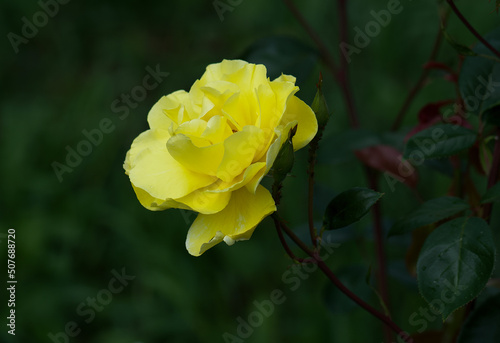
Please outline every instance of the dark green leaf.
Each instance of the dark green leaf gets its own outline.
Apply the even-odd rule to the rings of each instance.
[[[487,190],[485,194],[483,195],[481,199],[481,203],[488,203],[500,200],[500,182],[494,185],[494,186]]]
[[[461,212],[469,208],[469,205],[463,200],[459,198],[446,196],[446,197],[435,198],[424,203],[414,211],[400,220],[396,222],[389,232],[389,236],[407,233],[423,226],[432,224]]]
[[[381,198],[383,194],[366,188],[356,187],[341,193],[334,198],[329,204],[325,212],[323,223],[323,227],[327,230],[342,228],[360,220],[364,216],[368,213],[369,209]]]
[[[491,59],[486,59],[480,56],[471,56],[464,59],[459,79],[459,87],[467,107],[467,111],[477,114],[484,113],[484,118],[500,126],[500,113],[498,113],[500,105],[500,83],[497,81],[500,80],[500,63]],[[495,49],[500,49],[500,27],[499,27],[484,37]],[[486,55],[492,55],[491,51],[481,43],[478,43],[474,50],[477,54]]]
[[[452,124],[442,124],[433,126],[418,133],[411,137],[408,141],[405,148],[404,157],[412,161],[418,162],[428,158],[441,158],[451,156],[471,147],[476,140],[477,134],[470,130],[460,126],[456,126]]]
[[[460,217],[438,227],[427,239],[421,251],[417,265],[417,276],[420,292],[425,299],[436,311],[441,313],[444,320],[455,310],[472,300],[482,291],[491,275],[494,266],[495,252],[492,235],[488,224],[482,219],[475,217]]]
[[[488,298],[473,311],[465,323],[458,339],[458,343],[473,343],[477,342],[486,343],[496,343],[500,342],[500,293]]]

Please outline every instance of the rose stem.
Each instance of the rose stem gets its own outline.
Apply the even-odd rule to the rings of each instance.
[[[333,272],[319,255],[308,248],[306,244],[298,238],[295,234],[286,224],[281,221],[280,225],[283,230],[302,250],[315,260],[317,264],[322,271],[339,290],[356,303],[368,312],[383,322],[388,327],[398,335],[406,342],[413,342],[413,340],[408,336],[387,316],[378,311],[360,298],[346,287],[344,285],[336,276]]]
[[[457,16],[473,35],[482,43],[492,52],[498,57],[500,58],[500,52],[494,48],[491,44],[482,37],[468,21],[463,15],[452,0],[447,0],[447,1],[451,8]]]

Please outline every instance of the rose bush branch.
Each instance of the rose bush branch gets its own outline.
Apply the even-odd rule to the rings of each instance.
[[[290,11],[305,30],[310,37],[317,46],[319,50],[322,59],[331,71],[333,75],[337,75],[337,67],[335,62],[333,58],[328,49],[314,29],[312,28],[302,14],[295,5],[292,0],[283,0],[283,1]]]
[[[383,237],[380,204],[376,203],[372,209],[374,224],[374,231],[376,250],[377,262],[378,266],[377,271],[377,276],[378,286],[382,300],[386,307],[389,308],[389,293],[387,285],[387,271]],[[346,59],[341,57],[341,65],[337,79],[341,87],[347,105],[351,120],[351,126],[355,128],[359,127],[359,123],[354,104],[353,96],[351,91],[349,75],[349,65]],[[348,23],[347,0],[338,0],[338,12],[340,41],[348,41]],[[377,189],[377,177],[369,167],[365,165],[364,168],[367,175],[367,179],[372,189]],[[386,341],[390,341],[392,337],[391,333],[385,325],[384,328],[384,336]]]
[[[340,87],[345,101],[351,126],[355,128],[359,127],[359,122],[355,107],[350,85],[348,73],[348,65],[347,60],[341,58],[341,65],[338,69],[333,59],[327,48],[291,0],[284,0],[285,3],[296,18],[301,24],[318,47],[323,60],[326,63]],[[381,218],[380,209],[378,209],[378,215],[374,213],[374,219],[380,221],[374,225],[375,229],[374,235],[376,236],[378,268],[380,272],[378,273],[379,285],[384,303],[388,304],[388,296],[387,283],[386,279],[382,280],[379,278],[386,278],[386,271],[382,232],[381,229]],[[313,226],[312,211],[312,193],[314,172],[315,154],[317,148],[314,140],[310,143],[309,176],[309,226],[311,238],[315,243],[315,234]],[[339,0],[338,5],[340,41],[347,41],[348,37],[347,0]],[[385,329],[385,333],[386,340],[390,340],[390,333]],[[367,167],[365,167],[367,174],[371,174]]]
[[[486,47],[495,55],[500,58],[500,52],[491,45],[487,40],[483,38],[464,16],[452,0],[447,0],[447,2],[455,14],[475,37]],[[491,188],[498,180],[498,176],[500,171],[500,129],[496,129],[496,140],[493,157],[492,166],[488,178],[487,189]],[[488,223],[490,220],[493,203],[487,203],[484,207],[483,217]]]
[[[308,221],[311,240],[315,248],[319,248],[317,244],[317,238],[318,240],[317,232],[314,226],[313,206],[314,202],[314,181],[315,167],[317,155],[317,151],[319,147],[319,143],[321,139],[325,128],[330,118],[330,113],[322,91],[322,75],[320,72],[319,80],[317,84],[317,92],[312,104],[311,107],[316,115],[318,123],[318,131],[316,135],[309,145],[308,172]]]
[[[452,0],[447,0],[447,2],[451,8],[457,16],[472,34],[482,43],[493,53],[499,58],[500,58],[500,52],[491,45],[487,40],[482,37],[463,15]]]
[[[384,323],[389,328],[406,342],[413,342],[413,339],[407,334],[395,323],[391,319],[391,318],[380,312],[357,296],[357,295],[350,290],[341,282],[316,251],[309,249],[305,243],[282,221],[276,216],[272,217],[277,219],[275,224],[279,225],[288,236],[308,255],[315,261],[320,269],[341,292],[361,307]]]
[[[397,131],[400,127],[405,116],[410,106],[413,102],[416,96],[423,87],[428,76],[431,70],[427,68],[423,68],[419,78],[416,83],[407,96],[404,101],[402,106],[398,113],[394,122],[391,128],[391,131]],[[437,34],[428,60],[430,62],[435,61],[440,47],[443,40],[442,30],[440,26],[438,26]],[[448,13],[447,11],[443,17],[441,26],[446,28],[446,24],[448,17]]]
[[[355,107],[353,95],[351,89],[349,75],[349,69],[348,64],[346,58],[340,57],[341,62],[341,66],[337,74],[337,81],[339,84],[343,93],[352,127],[356,128],[360,126],[358,116]],[[348,41],[348,23],[347,4],[347,0],[338,0],[338,12],[340,41],[344,42]]]
[[[377,281],[381,299],[384,303],[386,308],[390,308],[388,284],[387,283],[388,278],[387,275],[387,266],[385,253],[384,236],[380,203],[378,202],[373,205],[372,210],[375,243],[378,268],[377,269]],[[370,188],[374,190],[378,189],[378,172],[367,167],[365,167],[367,172],[367,177],[369,181]]]
[[[293,261],[301,262],[304,260],[301,258],[296,257],[286,241],[281,228],[280,221],[275,213],[274,215],[273,213],[272,217],[280,242],[284,248],[286,252]]]
[[[488,178],[487,188],[489,189],[495,185],[498,182],[500,173],[500,128],[496,130],[496,141],[493,154],[493,159],[492,164]],[[484,205],[483,218],[489,223],[491,219],[491,215],[493,206],[493,202],[491,202]]]
[[[314,226],[313,206],[314,204],[314,177],[315,171],[314,171],[316,160],[318,145],[318,140],[314,139],[309,146],[309,160],[308,158],[309,165],[307,173],[308,173],[308,222],[310,237],[313,245],[316,249],[317,246],[317,232]]]
[[[343,61],[340,69],[338,68],[332,55],[317,33],[316,32],[307,21],[295,5],[291,0],[283,0],[286,5],[316,45],[320,53],[321,58],[328,68],[336,81],[340,87],[343,94],[347,109],[348,116],[353,127],[359,127],[359,122],[353,99],[347,74],[347,65]],[[345,27],[344,31],[347,32],[347,19],[341,19],[343,20],[341,24]],[[344,16],[341,13],[340,17]],[[345,10],[345,3],[343,7]]]

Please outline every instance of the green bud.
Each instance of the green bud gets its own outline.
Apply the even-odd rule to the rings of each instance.
[[[294,162],[294,151],[292,139],[295,134],[297,130],[297,125],[290,129],[288,138],[283,144],[279,151],[275,161],[273,165],[273,177],[275,181],[275,184],[279,184],[285,179],[287,175],[291,170],[293,166]]]
[[[317,92],[313,101],[311,107],[315,114],[317,119],[319,128],[322,129],[326,126],[330,118],[330,115],[326,101],[322,91],[322,76],[320,72],[320,77],[317,86]]]

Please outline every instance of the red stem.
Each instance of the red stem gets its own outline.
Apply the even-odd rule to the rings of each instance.
[[[410,106],[418,93],[423,87],[429,73],[430,73],[430,69],[422,69],[421,75],[415,85],[411,90],[404,102],[392,126],[391,131],[397,131],[401,125],[404,118]],[[436,59],[442,40],[442,33],[440,27],[438,27],[437,35],[431,52],[428,61],[433,61]],[[448,16],[446,14],[442,20],[442,25],[445,26]]]
[[[336,76],[338,82],[340,86],[344,96],[346,103],[347,109],[352,127],[357,128],[359,127],[359,122],[357,114],[355,108],[354,101],[351,90],[350,81],[348,73],[349,72],[348,63],[346,58],[340,58],[341,62],[341,66]],[[338,0],[338,9],[339,13],[338,17],[339,21],[339,33],[341,42],[347,42],[349,37],[348,32],[347,0]]]
[[[495,185],[499,178],[500,170],[500,127],[496,131],[496,141],[494,149],[493,156],[492,166],[489,174],[487,186],[488,189]],[[492,211],[493,203],[489,203],[484,206],[483,218],[489,223],[491,219],[491,215]]]
[[[359,122],[354,103],[348,73],[348,63],[346,59],[341,59],[341,65],[339,70],[329,51],[316,33],[295,6],[291,0],[284,0],[284,2],[318,47],[322,58],[332,73],[340,87],[345,101],[351,126],[355,128],[359,127]],[[317,254],[313,254],[302,241],[295,236],[284,224],[282,228],[300,247],[312,257],[316,258],[322,270],[339,289],[362,307],[384,322],[390,328],[398,334],[402,332],[388,317],[382,314],[364,302],[344,286],[340,282],[322,260],[318,258]],[[379,265],[379,285],[383,300],[386,304],[388,303],[386,269],[381,221],[380,208],[374,210],[376,245],[377,243],[377,254]],[[348,38],[347,0],[338,0],[340,40],[346,42]],[[313,175],[314,168],[309,175],[309,224],[311,239],[316,243],[312,218],[312,203]],[[387,341],[391,341],[391,333],[384,328],[385,337]],[[400,336],[405,339],[404,335]]]
[[[286,241],[282,231],[279,219],[274,214],[272,217],[274,221],[275,227],[276,229],[281,243],[287,253],[292,260],[302,262],[303,259],[297,258],[294,254],[289,246]]]
[[[337,74],[337,68],[335,62],[332,57],[326,46],[322,41],[319,36],[313,28],[309,24],[302,14],[291,0],[283,0],[285,4],[294,16],[317,46],[319,50],[321,57],[333,74]]]
[[[381,214],[380,202],[378,202],[372,207],[372,211],[374,223],[374,231],[375,241],[377,249],[376,253],[377,255],[378,265],[377,276],[380,293],[382,298],[385,303],[387,308],[390,308],[389,301],[388,289],[387,280],[387,267],[384,244],[384,238]],[[369,171],[368,177],[370,181],[370,188],[376,190],[377,188],[377,181],[378,175],[373,171]]]
[[[317,235],[316,231],[314,227],[313,208],[313,206],[314,200],[313,202],[314,194],[314,167],[315,159],[314,162],[311,162],[310,167],[308,185],[308,215],[309,229],[311,240],[314,246],[317,247]]]
[[[323,61],[330,70],[340,87],[345,99],[348,114],[352,127],[359,127],[359,122],[355,108],[353,98],[350,89],[350,82],[346,73],[347,67],[347,61],[341,59],[342,67],[339,71],[331,54],[328,49],[314,29],[309,24],[295,5],[291,0],[283,0],[284,2],[291,12],[311,38],[318,48]],[[340,12],[339,17],[341,28],[341,34],[347,41],[347,25],[346,4],[346,0],[340,0],[339,5]]]
[[[414,340],[408,335],[391,320],[391,318],[378,311],[360,298],[346,287],[342,283],[319,255],[307,247],[295,234],[291,229],[287,227],[285,223],[280,222],[281,227],[285,232],[300,248],[317,262],[317,264],[322,271],[342,293],[343,293],[361,307],[384,323],[388,327],[395,333],[401,337],[404,341],[410,343]]]
[[[473,35],[481,42],[492,52],[498,57],[500,58],[500,52],[494,48],[491,44],[482,37],[468,21],[463,15],[452,0],[447,0],[447,1],[451,8],[457,16]]]
[[[383,301],[388,308],[389,300],[387,282],[387,272],[383,240],[381,217],[379,204],[376,204],[372,210],[374,218],[374,233],[375,239],[377,260],[378,264],[377,272],[378,287]],[[359,128],[359,123],[355,108],[350,85],[349,73],[349,67],[347,59],[341,57],[341,66],[337,75],[337,79],[342,89],[347,106],[352,128]],[[349,38],[348,29],[347,0],[338,0],[339,26],[340,42],[347,42]],[[373,189],[377,188],[376,176],[369,170],[369,167],[365,167],[369,182]],[[392,334],[387,325],[383,327],[385,340],[388,342],[392,340]]]
[[[308,161],[309,165],[308,172],[308,217],[309,229],[311,240],[315,248],[318,248],[317,241],[317,233],[314,227],[313,207],[314,201],[314,181],[316,158],[317,154],[317,150],[319,146],[319,142],[322,136],[322,132],[323,128],[320,127],[316,136],[312,141],[309,146],[309,157]]]

